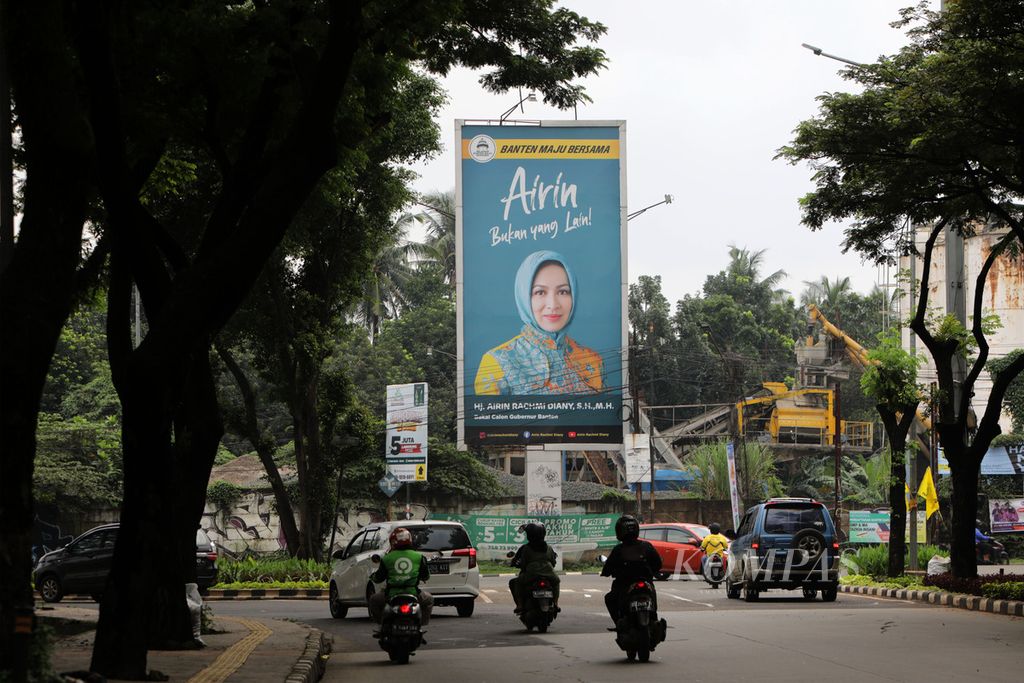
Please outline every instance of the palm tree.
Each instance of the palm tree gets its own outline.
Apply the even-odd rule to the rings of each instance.
[[[730,262],[726,270],[732,275],[749,278],[753,282],[771,289],[777,297],[786,292],[776,286],[788,275],[785,270],[780,269],[763,278],[759,279],[760,271],[767,248],[751,252],[746,248],[740,248],[731,244],[729,250]]]
[[[849,277],[837,278],[831,280],[823,274],[819,281],[803,281],[807,288],[800,297],[803,305],[814,303],[828,315],[841,311],[844,302],[853,293]]]
[[[404,214],[395,223],[393,227],[394,239],[381,247],[375,256],[374,260],[363,281],[362,288],[363,294],[353,314],[370,332],[371,340],[375,340],[379,332],[382,320],[396,317],[408,302],[404,291],[413,274],[414,268],[409,256],[421,255],[423,245],[408,241],[406,237],[408,226],[414,218],[411,214]]]
[[[455,200],[454,190],[446,192],[436,192],[423,195],[418,203],[427,209],[415,217],[427,226],[427,248],[428,258],[442,265],[446,284],[454,284],[456,275]]]

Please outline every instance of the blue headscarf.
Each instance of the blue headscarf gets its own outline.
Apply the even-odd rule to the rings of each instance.
[[[556,344],[561,345],[567,329],[573,318],[579,302],[575,276],[573,272],[562,255],[553,251],[542,250],[533,253],[526,257],[518,269],[515,281],[515,297],[517,309],[522,321],[538,334],[554,340]],[[547,262],[558,262],[564,269],[568,279],[570,289],[573,299],[573,305],[566,323],[559,332],[548,332],[538,326],[532,310],[532,287],[536,273],[540,266]]]

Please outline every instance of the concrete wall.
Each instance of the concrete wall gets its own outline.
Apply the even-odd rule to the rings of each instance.
[[[249,491],[234,508],[226,512],[207,504],[201,525],[214,542],[233,556],[259,555],[283,552],[286,548],[277,513],[273,508],[273,497],[269,491]],[[731,527],[729,501],[701,501],[690,499],[657,500],[654,518],[650,520],[649,502],[644,500],[643,521],[708,523],[716,520],[725,529]],[[526,514],[526,507],[522,499],[504,499],[491,502],[433,499],[411,504],[412,519],[426,519],[433,513],[517,516]],[[404,514],[404,503],[395,502],[390,513],[386,506],[350,504],[341,508],[337,517],[334,549],[343,548],[360,529],[373,523]],[[635,512],[635,504],[601,501],[572,502],[564,501],[562,514],[599,514]]]
[[[998,358],[1017,348],[1024,347],[1024,264],[1021,259],[1013,259],[1004,254],[996,260],[983,287],[984,314],[995,313],[1001,318],[1002,328],[989,337],[990,358]],[[967,315],[967,327],[971,326],[974,297],[977,290],[978,273],[993,247],[1005,235],[1005,230],[981,232],[964,240],[964,273],[953,281],[963,281]],[[940,236],[934,248],[929,283],[929,309],[931,313],[944,315],[947,310],[947,289],[951,282],[946,272],[946,247],[944,238]],[[983,415],[991,389],[991,380],[987,371],[983,371],[977,380],[972,405],[979,418]],[[915,346],[927,359],[920,369],[918,377],[920,382],[926,384],[937,380],[934,365],[922,343],[918,339]],[[903,295],[900,305],[900,320],[909,320],[918,302],[910,297],[910,282],[905,282],[901,284]],[[923,269],[923,258],[903,257],[900,261],[900,270],[915,273],[915,279],[920,282]],[[922,256],[930,228],[922,226],[916,234],[916,244]],[[903,329],[903,346],[910,350],[912,344],[909,330]],[[1010,417],[1004,413],[1000,421],[1004,432],[1010,432]],[[859,340],[870,347],[872,340]]]

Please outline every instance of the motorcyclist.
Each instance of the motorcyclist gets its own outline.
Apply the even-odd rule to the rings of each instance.
[[[509,581],[509,588],[516,605],[515,613],[519,614],[525,604],[528,590],[534,579],[543,577],[551,582],[555,605],[557,606],[560,580],[554,569],[557,557],[553,548],[545,542],[546,529],[542,522],[530,522],[521,527],[528,541],[516,551],[510,565],[520,569],[520,574]]]
[[[368,607],[371,616],[377,623],[381,623],[385,605],[388,599],[400,594],[417,595],[421,609],[421,625],[426,626],[429,622],[433,601],[431,594],[420,587],[418,583],[429,580],[429,571],[426,559],[417,551],[412,549],[412,533],[404,527],[397,527],[390,533],[389,540],[391,550],[382,557],[378,568],[370,577],[373,582],[386,582],[386,589],[375,593],[369,598]]]
[[[710,534],[703,539],[700,547],[704,554],[701,561],[703,570],[707,563],[708,558],[715,555],[723,555],[729,544],[729,539],[720,533],[720,526],[716,523],[712,522],[709,526]]]
[[[621,542],[613,548],[602,569],[601,576],[613,576],[612,588],[605,596],[605,604],[613,621],[616,625],[622,613],[622,603],[632,582],[639,579],[647,579],[650,583],[651,592],[655,611],[657,610],[657,599],[652,580],[662,568],[662,560],[653,546],[648,542],[639,540],[639,524],[633,516],[625,515],[618,519],[615,526],[616,538]]]
[[[977,556],[977,560],[987,562],[992,561],[992,547],[991,542],[995,539],[983,533],[980,528],[982,524],[980,520],[976,520],[976,527],[975,536]]]

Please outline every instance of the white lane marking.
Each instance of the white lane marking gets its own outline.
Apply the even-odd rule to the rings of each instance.
[[[587,593],[584,593],[584,597],[586,598],[590,598],[592,597],[591,594]]]
[[[586,592],[596,593],[601,592],[600,589],[588,588],[584,588],[583,591]]]
[[[680,596],[671,593],[665,592],[664,594],[676,599],[690,603],[697,604],[711,608],[714,608],[714,605],[693,600]]]
[[[484,589],[484,592],[489,593],[498,593],[499,591],[495,589]]]
[[[561,590],[560,588],[560,593],[573,593],[577,592],[573,589],[569,589],[563,588]]]
[[[483,600],[484,602],[489,604],[493,604],[493,600],[492,600],[483,592],[482,591],[479,595]]]

